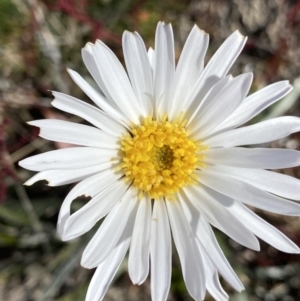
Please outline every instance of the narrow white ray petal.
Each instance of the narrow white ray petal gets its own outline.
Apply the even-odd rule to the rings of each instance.
[[[286,149],[247,148],[238,147],[231,148],[224,148],[210,149],[207,151],[200,153],[205,156],[205,163],[217,164],[235,167],[257,169],[278,169],[299,166],[300,164],[300,152],[298,151]]]
[[[205,276],[204,265],[202,257],[196,243],[196,238],[189,225],[183,213],[179,201],[166,201],[166,205],[167,209],[173,237],[176,248],[180,259],[184,281],[185,281],[186,287],[190,295],[196,300],[203,300],[205,296],[206,288],[206,281]]]
[[[29,186],[39,181],[44,180],[48,181],[47,185],[52,187],[57,186],[64,185],[80,181],[96,173],[98,173],[107,169],[112,168],[113,162],[108,162],[97,165],[84,168],[68,170],[55,170],[43,171],[36,174],[23,184]]]
[[[118,137],[125,133],[125,128],[118,122],[114,120],[109,116],[102,111],[93,106],[90,105],[78,99],[62,93],[56,92],[51,92],[55,98],[51,104],[58,109],[75,115],[81,117],[89,122],[95,126],[101,129],[114,136]]]
[[[215,130],[225,131],[223,130],[235,128],[245,123],[254,117],[262,111],[277,101],[281,99],[291,91],[292,87],[288,81],[281,81],[268,86],[254,93],[247,97],[241,105]]]
[[[172,108],[168,116],[171,120],[178,117],[187,100],[191,95],[193,89],[203,69],[204,65],[204,57],[208,47],[209,39],[208,34],[201,30],[195,25],[189,35],[186,41],[178,62],[175,73],[175,77],[174,92]]]
[[[118,110],[113,106],[110,104],[109,100],[104,97],[97,91],[85,80],[76,72],[70,69],[67,69],[68,72],[73,80],[90,99],[99,107],[111,117],[111,118],[108,118],[111,123],[111,119],[112,118],[121,122],[127,119],[126,118],[119,110]]]
[[[164,114],[168,114],[171,108],[172,102],[172,96],[174,83],[175,67],[174,44],[172,26],[169,24],[166,25],[160,21],[157,26],[155,38],[155,57],[154,80],[154,95],[155,101],[154,114],[159,118]]]
[[[206,106],[203,110],[199,110],[199,112],[195,119],[194,123],[189,126],[188,130],[191,135],[198,139],[202,139],[206,136],[217,126],[222,122],[241,104],[248,92],[251,84],[253,76],[252,73],[247,73],[239,76],[230,81],[213,99],[210,99]]]
[[[96,165],[107,162],[117,157],[117,150],[102,149],[89,147],[73,147],[69,148],[51,151],[41,154],[36,155],[25,159],[19,162],[19,165],[29,170],[36,171],[40,171],[60,169],[76,169],[83,168]]]
[[[224,211],[222,206],[214,200],[213,196],[210,194],[210,190],[206,189],[202,184],[202,188],[196,187],[189,187],[183,190],[187,197],[198,211],[202,214],[208,222],[219,229],[234,240],[240,244],[248,248],[259,251],[260,247],[257,239],[240,221],[229,212]],[[228,222],[230,219],[230,223]]]
[[[235,146],[257,144],[264,143],[272,141],[283,138],[287,136],[300,130],[300,118],[296,117],[286,116],[265,121],[252,125],[224,132],[203,141],[203,143],[211,148],[216,147],[231,147]]]
[[[119,242],[109,255],[98,267],[90,283],[85,300],[88,301],[101,301],[104,297],[117,271],[125,256],[129,246],[130,242],[130,228],[124,230],[124,232],[121,237]]]
[[[60,237],[63,233],[64,227],[66,222],[70,216],[70,207],[74,199],[81,195],[87,196],[94,197],[103,190],[104,190],[119,179],[121,176],[114,174],[111,170],[107,170],[92,176],[84,180],[76,185],[69,193],[63,202],[59,213],[57,227],[57,232]],[[101,183],[101,185],[98,184]]]
[[[203,216],[200,216],[199,223],[199,228],[197,237],[199,242],[206,251],[206,253],[210,258],[219,272],[223,277],[236,291],[240,292],[245,289],[244,286],[236,274],[227,260],[223,252],[218,243],[209,223],[205,219]]]
[[[195,90],[192,94],[198,95],[198,99],[203,99],[205,95],[211,88],[214,85],[223,77],[225,76],[232,65],[240,53],[244,46],[246,42],[247,38],[241,35],[238,30],[234,32],[234,33],[230,35],[212,57],[199,78],[196,84]],[[189,106],[190,102],[186,105]]]
[[[229,75],[225,77],[220,79],[208,92],[203,99],[199,99],[197,97],[197,95],[193,95],[192,97],[197,98],[198,100],[193,102],[193,106],[192,106],[188,108],[186,114],[185,112],[185,117],[188,121],[187,122],[187,126],[188,128],[190,124],[192,128],[193,127],[197,126],[199,112],[201,112],[201,110],[205,110],[206,107],[210,105],[210,101],[215,98],[218,94],[233,78],[231,75]],[[197,118],[196,120],[194,119]]]
[[[42,120],[39,120],[28,122],[29,125],[35,126],[40,128],[39,136],[43,138],[48,140],[61,142],[74,144],[78,145],[96,147],[108,149],[115,149],[119,147],[118,138],[112,136],[105,132],[93,127],[65,121],[53,119],[46,119]]]
[[[137,32],[132,33],[125,31],[122,38],[124,56],[127,70],[129,75],[130,80],[137,99],[142,110],[141,115],[145,117],[153,114],[153,107],[152,103],[153,99],[153,90],[152,75],[151,66],[147,54],[146,48],[143,41]]]
[[[99,72],[102,80],[108,91],[110,96],[116,105],[131,122],[138,124],[139,122],[139,117],[141,109],[132,88],[127,75],[123,67],[118,59],[115,55],[105,44],[98,40],[92,49]]]
[[[86,67],[98,85],[99,87],[103,92],[105,94],[106,90],[101,78],[93,53],[92,49],[94,46],[92,43],[88,42],[82,50],[82,58]]]
[[[215,268],[215,272],[211,275],[211,278],[207,284],[207,289],[212,297],[217,301],[228,301],[229,299],[229,297],[221,285],[218,274],[217,270]]]
[[[294,200],[300,201],[300,180],[287,175],[282,174],[266,170],[256,169],[237,168],[226,166],[217,165],[213,166],[209,166],[210,170],[216,171],[217,173],[221,173],[227,176],[233,177],[248,183],[262,190],[264,190],[280,196],[286,198]]]
[[[247,183],[231,177],[208,170],[205,170],[198,173],[201,182],[213,189],[232,198],[240,201],[248,205],[268,211],[284,215],[296,216],[300,215],[300,205],[296,203],[271,194],[255,187]]]
[[[150,245],[151,269],[151,292],[152,300],[159,301],[166,301],[170,287],[171,277],[171,260],[172,256],[171,245],[171,238],[170,227],[168,219],[167,211],[165,206],[165,202],[161,199],[155,200],[154,205],[153,211],[151,228]]]
[[[152,77],[153,75],[155,64],[155,52],[153,48],[151,46],[148,50],[148,53],[147,53],[151,68],[152,72]]]
[[[240,291],[244,289],[244,287],[225,257],[222,250],[219,245],[211,228],[207,221],[205,219],[194,206],[188,198],[186,198],[185,194],[181,193],[179,195],[179,199],[183,209],[184,213],[197,237],[199,242],[220,273],[224,278],[235,290]]]
[[[279,250],[288,253],[300,253],[299,247],[295,244],[281,232],[261,218],[239,202],[235,201],[233,205],[227,209],[244,222],[242,223],[258,237],[274,247]]]
[[[104,260],[108,257],[111,252],[115,247],[121,236],[125,228],[129,224],[134,223],[136,212],[138,207],[137,196],[136,192],[133,188],[129,188],[123,197],[113,209],[109,213],[94,236],[88,244],[83,253],[81,260],[81,266],[88,268],[93,268],[97,266]]]
[[[61,233],[61,237],[63,241],[70,240],[75,238],[85,233],[91,229],[95,224],[98,221],[108,213],[115,205],[121,199],[128,187],[124,182],[120,180],[115,182],[106,189],[98,194],[94,197],[85,205],[73,214],[66,220],[63,232]]]
[[[206,252],[203,248],[200,242],[197,239],[197,244],[201,251],[201,254],[203,258],[204,265],[206,278],[206,285],[207,289],[213,298],[218,301],[228,301],[228,296],[221,285],[219,279],[218,272],[212,261],[206,253]]]
[[[95,46],[95,45],[91,43],[87,43],[85,47],[82,50],[82,57],[86,67],[106,97],[110,105],[111,106],[121,113],[122,113],[112,98],[108,89],[104,83],[100,73],[96,58],[94,55],[93,50]],[[125,120],[129,121],[124,115]]]
[[[150,247],[151,215],[151,199],[148,197],[143,197],[139,205],[133,231],[130,249],[128,265],[128,269],[129,275],[133,283],[139,285],[143,283],[147,277],[149,272],[149,259]]]

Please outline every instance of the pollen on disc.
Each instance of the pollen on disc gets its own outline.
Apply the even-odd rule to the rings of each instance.
[[[140,192],[149,194],[153,198],[165,197],[172,198],[172,195],[177,192],[181,187],[195,183],[195,176],[194,172],[200,159],[197,153],[206,148],[201,143],[197,143],[189,139],[184,127],[184,123],[180,122],[180,118],[171,123],[165,118],[161,121],[154,120],[150,117],[147,117],[142,124],[131,129],[131,133],[123,137],[121,141],[122,159],[121,167],[124,171],[126,178],[134,183],[133,184]]]

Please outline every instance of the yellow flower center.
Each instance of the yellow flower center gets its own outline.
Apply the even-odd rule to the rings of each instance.
[[[194,172],[197,166],[202,165],[199,161],[200,157],[196,153],[201,149],[206,147],[189,139],[184,128],[184,123],[180,122],[180,119],[170,123],[165,116],[162,121],[156,121],[149,117],[147,117],[142,125],[134,127],[121,141],[121,148],[123,155],[121,166],[125,174],[125,180],[130,180],[133,184],[140,192],[140,197],[144,193],[148,193],[151,198],[167,197],[170,198],[182,187],[194,183],[193,177],[195,178]]]

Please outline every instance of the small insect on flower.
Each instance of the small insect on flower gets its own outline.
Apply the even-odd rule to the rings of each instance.
[[[24,168],[39,172],[24,184],[31,185],[40,180],[47,180],[50,186],[79,182],[68,194],[62,205],[58,220],[58,233],[63,240],[71,240],[90,230],[96,222],[105,217],[103,222],[83,253],[81,263],[86,268],[97,268],[87,292],[87,301],[97,301],[102,300],[120,264],[129,249],[128,271],[132,282],[139,285],[143,283],[151,270],[151,293],[153,301],[166,301],[170,286],[172,249],[171,234],[180,259],[184,281],[189,294],[196,300],[204,300],[207,289],[217,301],[229,300],[220,283],[218,273],[237,291],[243,290],[243,285],[229,264],[215,238],[211,225],[219,229],[240,244],[254,250],[259,250],[258,237],[279,250],[289,253],[299,253],[299,248],[283,234],[251,211],[247,205],[275,213],[294,216],[300,215],[300,205],[290,200],[300,201],[300,180],[267,170],[300,166],[300,152],[287,149],[245,148],[244,146],[264,143],[285,137],[300,130],[300,119],[295,117],[280,117],[244,127],[239,127],[290,92],[291,88],[287,80],[275,83],[247,97],[252,81],[252,73],[246,73],[234,78],[227,73],[244,46],[246,39],[237,31],[229,36],[204,68],[204,58],[210,37],[195,25],[188,37],[177,65],[175,66],[173,33],[171,25],[159,22],[156,30],[155,48],[148,51],[138,33],[123,32],[123,49],[127,72],[110,49],[99,40],[94,44],[88,43],[82,51],[83,61],[105,96],[99,93],[74,71],[67,70],[74,81],[97,106],[92,106],[73,97],[57,92],[52,92],[55,98],[52,105],[56,108],[81,117],[94,126],[55,120],[39,120],[28,123],[40,128],[40,136],[49,140],[75,144],[79,147],[51,151],[25,159],[18,164]],[[70,214],[70,207],[73,200],[82,194],[92,197],[90,201],[75,213]]]

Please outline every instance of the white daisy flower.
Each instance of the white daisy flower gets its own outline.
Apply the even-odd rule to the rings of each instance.
[[[244,46],[246,39],[237,30],[225,41],[204,68],[204,58],[208,45],[209,36],[195,25],[188,37],[176,68],[175,65],[172,26],[159,23],[156,30],[155,47],[147,52],[141,37],[136,33],[125,32],[123,36],[123,50],[128,75],[117,58],[109,48],[99,40],[94,44],[88,43],[82,51],[84,63],[103,93],[99,93],[74,71],[68,70],[73,80],[98,107],[92,106],[73,97],[57,92],[52,92],[55,98],[52,104],[56,108],[81,117],[94,126],[90,126],[55,120],[39,120],[28,123],[40,128],[40,136],[49,140],[70,143],[80,146],[66,149],[55,150],[28,158],[20,162],[21,167],[39,172],[24,184],[30,185],[40,180],[48,180],[50,187],[79,182],[68,194],[61,207],[58,222],[58,233],[63,240],[71,240],[90,230],[96,222],[105,217],[103,222],[83,253],[81,263],[86,268],[97,268],[88,290],[86,301],[98,301],[102,299],[126,253],[129,249],[128,271],[132,282],[139,285],[143,283],[151,270],[151,294],[154,301],[165,301],[170,288],[172,248],[171,234],[180,259],[183,276],[189,294],[196,300],[203,300],[207,289],[217,301],[228,300],[228,296],[221,286],[218,277],[219,273],[237,291],[243,290],[243,285],[232,269],[217,242],[211,226],[218,228],[238,243],[253,250],[259,250],[258,237],[279,250],[289,253],[299,253],[299,248],[283,234],[248,209],[247,205],[275,213],[294,216],[300,214],[300,206],[291,200],[300,200],[300,180],[267,170],[300,166],[300,153],[294,150],[284,149],[247,148],[243,146],[265,143],[285,137],[300,130],[300,119],[295,117],[280,117],[253,125],[237,128],[289,93],[291,87],[287,81],[275,83],[247,97],[252,80],[252,73],[246,73],[234,78],[227,73]],[[75,213],[70,214],[70,205],[75,198],[82,195],[91,196],[91,200]]]

